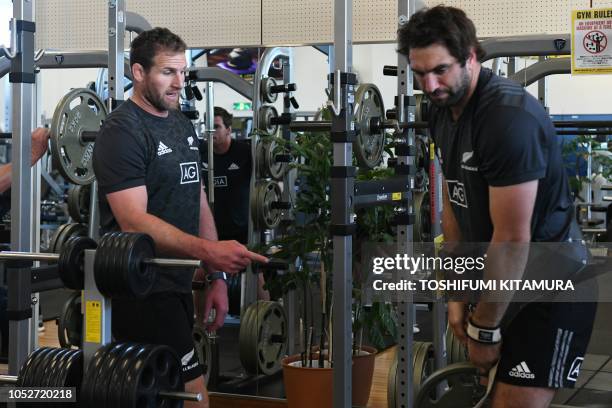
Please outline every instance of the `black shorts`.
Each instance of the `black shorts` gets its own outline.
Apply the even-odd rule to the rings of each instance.
[[[143,300],[129,299],[112,299],[112,330],[115,340],[121,342],[129,341],[142,343],[167,345],[173,349],[181,360],[183,381],[188,382],[204,374],[195,352],[192,334],[194,319],[193,299],[191,293],[177,293],[163,292],[154,294]]]
[[[498,366],[496,379],[505,383],[522,386],[554,388],[574,388],[592,332],[597,305],[596,303],[531,303],[522,309],[503,332],[501,358]]]

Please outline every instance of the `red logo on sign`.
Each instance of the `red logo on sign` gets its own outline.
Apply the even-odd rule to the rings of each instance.
[[[592,54],[597,54],[602,52],[606,49],[607,45],[607,36],[603,32],[599,31],[591,31],[586,34],[583,40],[583,45],[586,51]]]

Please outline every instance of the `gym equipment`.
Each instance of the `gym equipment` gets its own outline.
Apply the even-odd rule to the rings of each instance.
[[[258,166],[259,174],[263,177],[270,177],[280,182],[287,170],[288,155],[283,154],[283,149],[278,145],[276,141],[268,138],[260,138],[256,150],[256,162]]]
[[[472,408],[486,394],[486,387],[479,385],[479,378],[477,368],[467,362],[463,362],[450,365],[434,373],[425,380],[415,398],[415,407],[420,408]]]
[[[177,408],[182,407],[182,400],[199,401],[202,396],[183,392],[184,386],[181,375],[181,362],[172,349],[166,346],[129,343],[110,343],[98,349],[89,363],[82,385],[80,403],[82,407],[102,408],[121,407],[129,408],[152,407],[160,407]]]
[[[202,367],[207,386],[211,377],[217,375],[219,370],[218,362],[213,353],[213,349],[212,345],[213,341],[201,326],[195,325],[193,331],[193,336],[196,354],[197,354],[199,363]]]
[[[278,93],[272,91],[272,87],[276,87],[277,83],[275,79],[271,77],[266,77],[261,79],[260,87],[261,91],[262,100],[266,103],[275,103],[278,97]]]
[[[370,119],[373,117],[384,117],[385,113],[382,96],[378,88],[373,84],[361,84],[355,93],[355,118],[357,134],[353,146],[356,158],[361,166],[368,168],[374,168],[380,163],[384,151],[385,139],[385,134],[384,129],[370,129]]]
[[[449,365],[461,362],[464,362],[468,360],[467,355],[467,351],[464,345],[455,335],[452,329],[447,325],[446,334],[446,354],[447,364]]]
[[[61,251],[64,244],[70,237],[75,236],[87,236],[87,226],[83,224],[77,223],[68,223],[60,225],[54,234],[49,244],[48,252],[59,254]]]
[[[257,229],[274,229],[279,225],[282,215],[282,209],[287,209],[291,208],[290,203],[286,203],[282,202],[282,192],[280,186],[277,182],[260,180],[256,182],[254,190],[251,196],[251,214],[254,223]]]
[[[257,301],[246,308],[241,318],[239,337],[239,353],[241,362],[247,373],[272,375],[281,369],[281,358],[285,356],[288,344],[287,328],[287,318],[283,308],[278,302],[266,301]]]
[[[64,178],[75,184],[83,185],[90,184],[95,178],[92,159],[95,136],[107,115],[106,107],[93,91],[83,88],[78,88],[70,91],[60,100],[54,112],[51,124],[51,151],[54,163]]]
[[[97,243],[91,238],[84,236],[71,236],[63,246],[58,261],[58,272],[63,283],[67,288],[75,290],[82,290],[84,287],[84,251],[88,249],[96,249]]]
[[[413,344],[413,391],[415,395],[418,393],[422,383],[434,370],[434,351],[432,342],[423,342],[415,341]],[[390,367],[387,385],[387,399],[389,408],[395,408],[397,395],[396,390],[400,387],[397,387],[398,375],[397,377],[398,363],[397,353]]]
[[[259,123],[260,129],[269,135],[275,135],[278,130],[278,125],[273,123],[273,119],[278,117],[278,112],[275,107],[267,105],[259,107]]]
[[[90,194],[91,190],[89,186],[79,185],[73,185],[69,188],[67,197],[68,211],[69,215],[75,222],[88,224],[90,201]]]
[[[61,348],[71,348],[75,347],[80,348],[82,344],[82,330],[83,316],[81,312],[81,291],[72,293],[64,305],[60,316],[58,320],[58,337]]]
[[[197,260],[154,258],[155,250],[152,238],[145,234],[116,232],[106,234],[101,238],[97,248],[94,263],[94,277],[99,291],[106,297],[129,296],[146,297],[157,280],[158,272],[157,267],[183,267],[198,268],[202,267],[202,262]],[[78,249],[74,249],[75,253],[69,257],[69,249],[63,250],[61,255],[56,254],[4,251],[0,252],[0,259],[9,260],[25,260],[57,262],[63,257],[67,259],[81,259],[88,245],[74,244]],[[73,265],[73,272],[82,271],[82,261],[80,265]],[[78,279],[83,279],[81,274]]]

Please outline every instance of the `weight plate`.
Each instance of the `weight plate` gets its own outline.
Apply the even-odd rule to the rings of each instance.
[[[99,239],[94,260],[94,278],[97,288],[103,295],[108,297],[109,295],[106,285],[105,276],[108,271],[108,265],[110,258],[108,251],[109,239],[113,233],[106,233]]]
[[[89,184],[85,186],[81,185],[71,185],[68,191],[67,201],[68,215],[76,222],[88,224],[89,219],[90,195],[91,191]]]
[[[280,186],[277,182],[260,180],[256,182],[254,190],[251,196],[251,212],[256,229],[273,229],[277,227],[281,221],[282,211],[283,210],[272,208],[272,204],[282,200],[282,192]]]
[[[61,347],[66,348],[81,347],[82,341],[82,326],[83,316],[81,312],[81,291],[72,293],[64,305],[58,323],[58,339]]]
[[[431,242],[431,215],[429,193],[430,192],[427,191],[423,192],[413,192],[413,209],[415,216],[413,231],[413,242]]]
[[[362,84],[357,89],[355,96],[355,120],[358,131],[353,146],[359,165],[368,168],[374,168],[379,164],[383,156],[385,141],[385,137],[384,128],[374,133],[370,128],[370,119],[375,117],[384,118],[385,113],[382,95],[376,86],[372,84]]]
[[[26,360],[22,365],[19,372],[17,381],[16,386],[21,387],[25,386],[25,381],[29,379],[28,375],[28,371],[29,371],[32,365],[36,360],[37,355],[43,352],[46,348],[42,347],[31,352],[28,356]]]
[[[428,121],[428,102],[426,98],[425,98],[423,94],[415,94],[416,103],[415,122]]]
[[[67,228],[70,224],[61,224],[55,231],[49,243],[48,250],[48,252],[55,253],[59,253],[54,249],[57,245],[58,240],[60,237],[62,233],[63,229]]]
[[[75,290],[83,290],[84,286],[84,254],[86,249],[96,249],[97,243],[91,238],[83,236],[72,236],[63,244],[58,263],[58,269],[60,277],[65,287]]]
[[[212,372],[214,360],[213,360],[211,343],[205,330],[196,324],[193,329],[193,337],[195,350],[197,354],[199,363],[202,367],[206,384],[207,386]]]
[[[108,387],[113,375],[115,366],[123,354],[133,346],[128,343],[120,343],[105,353],[104,360],[99,369],[96,375],[95,384],[93,388],[93,392],[96,403],[92,408],[105,408],[108,406],[106,402]]]
[[[278,125],[273,125],[270,123],[272,118],[278,118],[278,113],[275,107],[266,105],[259,107],[259,123],[258,125],[260,130],[270,135],[275,135],[278,130]]]
[[[268,138],[263,138],[259,140],[257,148],[257,162],[259,169],[259,173],[263,176],[260,178],[270,177],[276,180],[281,181],[287,169],[287,163],[279,162],[276,161],[276,155],[284,153],[282,147],[278,145],[276,141]]]
[[[82,142],[81,135],[83,131],[98,131],[107,115],[107,109],[95,93],[88,89],[78,88],[70,91],[60,100],[54,112],[51,124],[51,153],[57,168],[65,179],[73,183],[83,185],[90,184],[95,178],[92,161],[94,142]]]
[[[67,223],[69,224],[64,224],[57,229],[53,237],[49,246],[49,251],[54,253],[61,254],[62,249],[67,240],[73,236],[87,236],[88,231],[86,226],[82,224],[76,223]]]
[[[447,324],[446,335],[446,356],[448,365],[466,361],[468,360],[466,347],[464,345],[455,335],[452,329]]]
[[[259,301],[250,306],[252,310],[247,318],[247,324],[243,332],[242,322],[239,336],[240,358],[244,368],[251,373],[271,375],[280,370],[281,366],[280,360],[285,355],[287,348],[287,319],[283,308],[278,302],[264,301]]]
[[[136,403],[134,395],[138,393],[136,378],[139,370],[141,370],[144,364],[146,359],[154,350],[156,346],[152,345],[138,344],[138,350],[135,356],[129,360],[124,361],[122,365],[124,372],[122,376],[122,385],[118,396],[119,398],[119,403],[116,407],[123,408],[132,408]]]
[[[123,385],[125,381],[125,376],[127,371],[127,367],[133,360],[137,358],[140,352],[142,352],[142,345],[134,343],[126,343],[128,345],[122,353],[118,356],[113,368],[109,369],[110,377],[107,383],[107,387],[105,391],[105,407],[119,407],[121,403],[121,393]]]
[[[128,248],[130,244],[131,234],[119,233],[113,237],[113,243],[111,247],[112,255],[113,260],[110,265],[110,270],[107,276],[112,292],[117,296],[126,296],[130,294],[128,274],[130,273],[127,265],[129,256]]]
[[[240,315],[241,293],[241,274],[236,274],[228,277],[227,281],[228,303],[229,309],[228,314],[235,316]]]
[[[413,356],[412,362],[413,376],[413,394],[417,394],[423,382],[434,370],[434,352],[432,343],[428,342],[424,342],[414,341],[412,350]],[[398,356],[397,352],[389,369],[387,388],[387,399],[389,408],[396,408],[397,393],[398,385],[397,383],[398,379],[397,375],[398,369]]]
[[[46,362],[47,363],[40,367],[39,368],[40,375],[36,385],[40,387],[51,387],[55,386],[55,381],[59,372],[59,368],[63,363],[63,359],[65,355],[70,351],[65,348],[57,348],[55,352],[51,353],[47,356]]]
[[[57,377],[55,384],[56,387],[74,387],[76,394],[76,401],[80,401],[81,383],[83,379],[83,355],[82,350],[70,350],[62,357],[63,363],[59,368],[61,373]],[[63,404],[57,406],[61,408],[66,407],[72,407],[76,404],[70,403]]]
[[[130,233],[125,251],[123,267],[123,277],[128,284],[128,296],[134,296],[141,299],[149,295],[157,280],[157,269],[155,266],[143,263],[144,259],[155,257],[155,245],[153,240],[148,234],[134,233]]]
[[[96,403],[94,391],[97,375],[103,364],[108,350],[115,347],[121,346],[121,344],[115,343],[110,343],[98,348],[89,362],[83,378],[81,389],[80,407],[85,407],[94,408]]]
[[[477,385],[478,381],[478,371],[471,363],[465,362],[450,365],[432,374],[423,384],[415,399],[415,407],[422,408],[444,408],[449,407],[464,408],[473,407],[484,394],[484,386]],[[437,396],[437,390],[441,390],[441,394]]]
[[[261,96],[264,103],[272,103],[276,102],[278,95],[277,93],[272,93],[270,87],[278,85],[274,78],[269,77],[261,78],[260,84]]]

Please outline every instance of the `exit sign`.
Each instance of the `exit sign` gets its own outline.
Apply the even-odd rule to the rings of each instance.
[[[236,111],[247,111],[252,110],[252,104],[249,102],[237,102],[233,103],[233,110]]]

